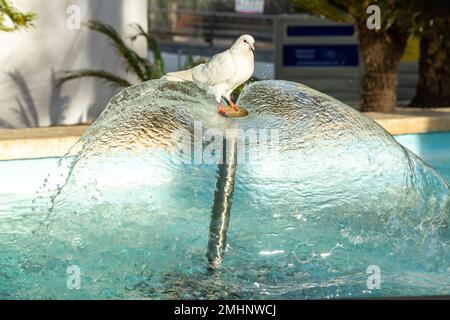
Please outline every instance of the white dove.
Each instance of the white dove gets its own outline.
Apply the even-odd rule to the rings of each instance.
[[[235,111],[239,111],[238,107],[231,101],[230,96],[233,90],[246,81],[252,76],[254,69],[254,57],[253,53],[255,40],[249,35],[241,35],[233,44],[230,49],[213,56],[209,62],[197,66],[188,70],[167,73],[165,78],[170,81],[192,81],[205,90],[214,96],[218,104],[218,109],[219,113],[226,114],[222,104],[223,97],[227,102]]]

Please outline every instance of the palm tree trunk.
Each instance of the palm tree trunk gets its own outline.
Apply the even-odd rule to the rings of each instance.
[[[419,75],[419,82],[417,87],[416,94],[410,105],[416,107],[450,107],[450,37],[447,32],[450,28],[450,19],[446,18],[435,18],[433,26],[429,26],[428,22],[421,37],[420,46]]]
[[[411,31],[410,25],[393,25],[386,31],[378,31],[368,29],[365,23],[358,25],[359,50],[364,64],[364,71],[362,81],[362,103],[361,107],[362,111],[377,112],[394,112],[396,105],[396,97],[397,73],[401,58]]]

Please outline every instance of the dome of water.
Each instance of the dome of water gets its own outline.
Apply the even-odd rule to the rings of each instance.
[[[66,158],[70,166],[67,181],[54,197],[53,207],[45,222],[37,231],[32,256],[38,285],[21,287],[34,297],[133,298],[322,298],[338,296],[432,294],[449,293],[450,193],[447,183],[431,168],[399,144],[380,126],[356,110],[328,96],[300,84],[283,81],[260,81],[247,85],[236,104],[250,111],[246,118],[221,117],[214,107],[214,99],[191,83],[174,83],[163,80],[155,80],[125,89],[113,98],[97,121],[91,126]],[[230,196],[230,217],[225,254],[221,267],[213,271],[207,268],[206,255],[212,211],[216,201],[227,201],[215,196],[224,149],[235,158],[224,161],[232,171],[234,190]],[[67,266],[78,265],[82,273],[82,290],[48,289],[52,283],[65,283]],[[374,267],[381,269],[383,289],[370,291],[367,286],[367,270]],[[422,280],[434,284],[430,286],[420,284]]]

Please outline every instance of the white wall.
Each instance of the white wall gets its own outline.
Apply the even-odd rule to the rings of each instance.
[[[10,33],[0,32],[0,127],[10,125],[14,127],[43,126],[62,124],[73,124],[85,121],[94,117],[104,108],[109,99],[117,90],[95,79],[87,78],[66,83],[59,92],[53,89],[52,72],[82,68],[101,69],[120,74],[123,69],[115,53],[106,37],[84,27],[73,30],[67,27],[68,19],[74,17],[66,12],[70,5],[77,5],[81,10],[81,22],[95,19],[110,24],[123,36],[131,35],[133,31],[127,24],[138,23],[147,28],[147,0],[11,0],[18,9],[37,13],[33,28]],[[146,56],[146,42],[142,39],[132,43],[127,41],[141,56]]]

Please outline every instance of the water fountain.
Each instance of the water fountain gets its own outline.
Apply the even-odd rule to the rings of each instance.
[[[248,110],[248,116],[227,118],[216,113],[213,98],[191,83],[174,83],[163,80],[155,80],[125,89],[114,97],[98,120],[91,126],[66,158],[69,163],[66,181],[55,196],[52,210],[35,234],[33,261],[39,265],[39,276],[32,281],[43,282],[31,293],[40,297],[50,283],[61,281],[68,266],[77,264],[83,271],[83,290],[77,293],[62,288],[50,290],[54,297],[254,298],[295,298],[373,295],[448,294],[450,257],[449,246],[450,191],[447,183],[431,168],[399,144],[380,126],[359,112],[328,96],[297,83],[282,81],[258,81],[246,87],[236,104]],[[373,264],[383,271],[384,290],[368,292],[366,285],[366,269]],[[425,278],[430,285],[420,285]]]

